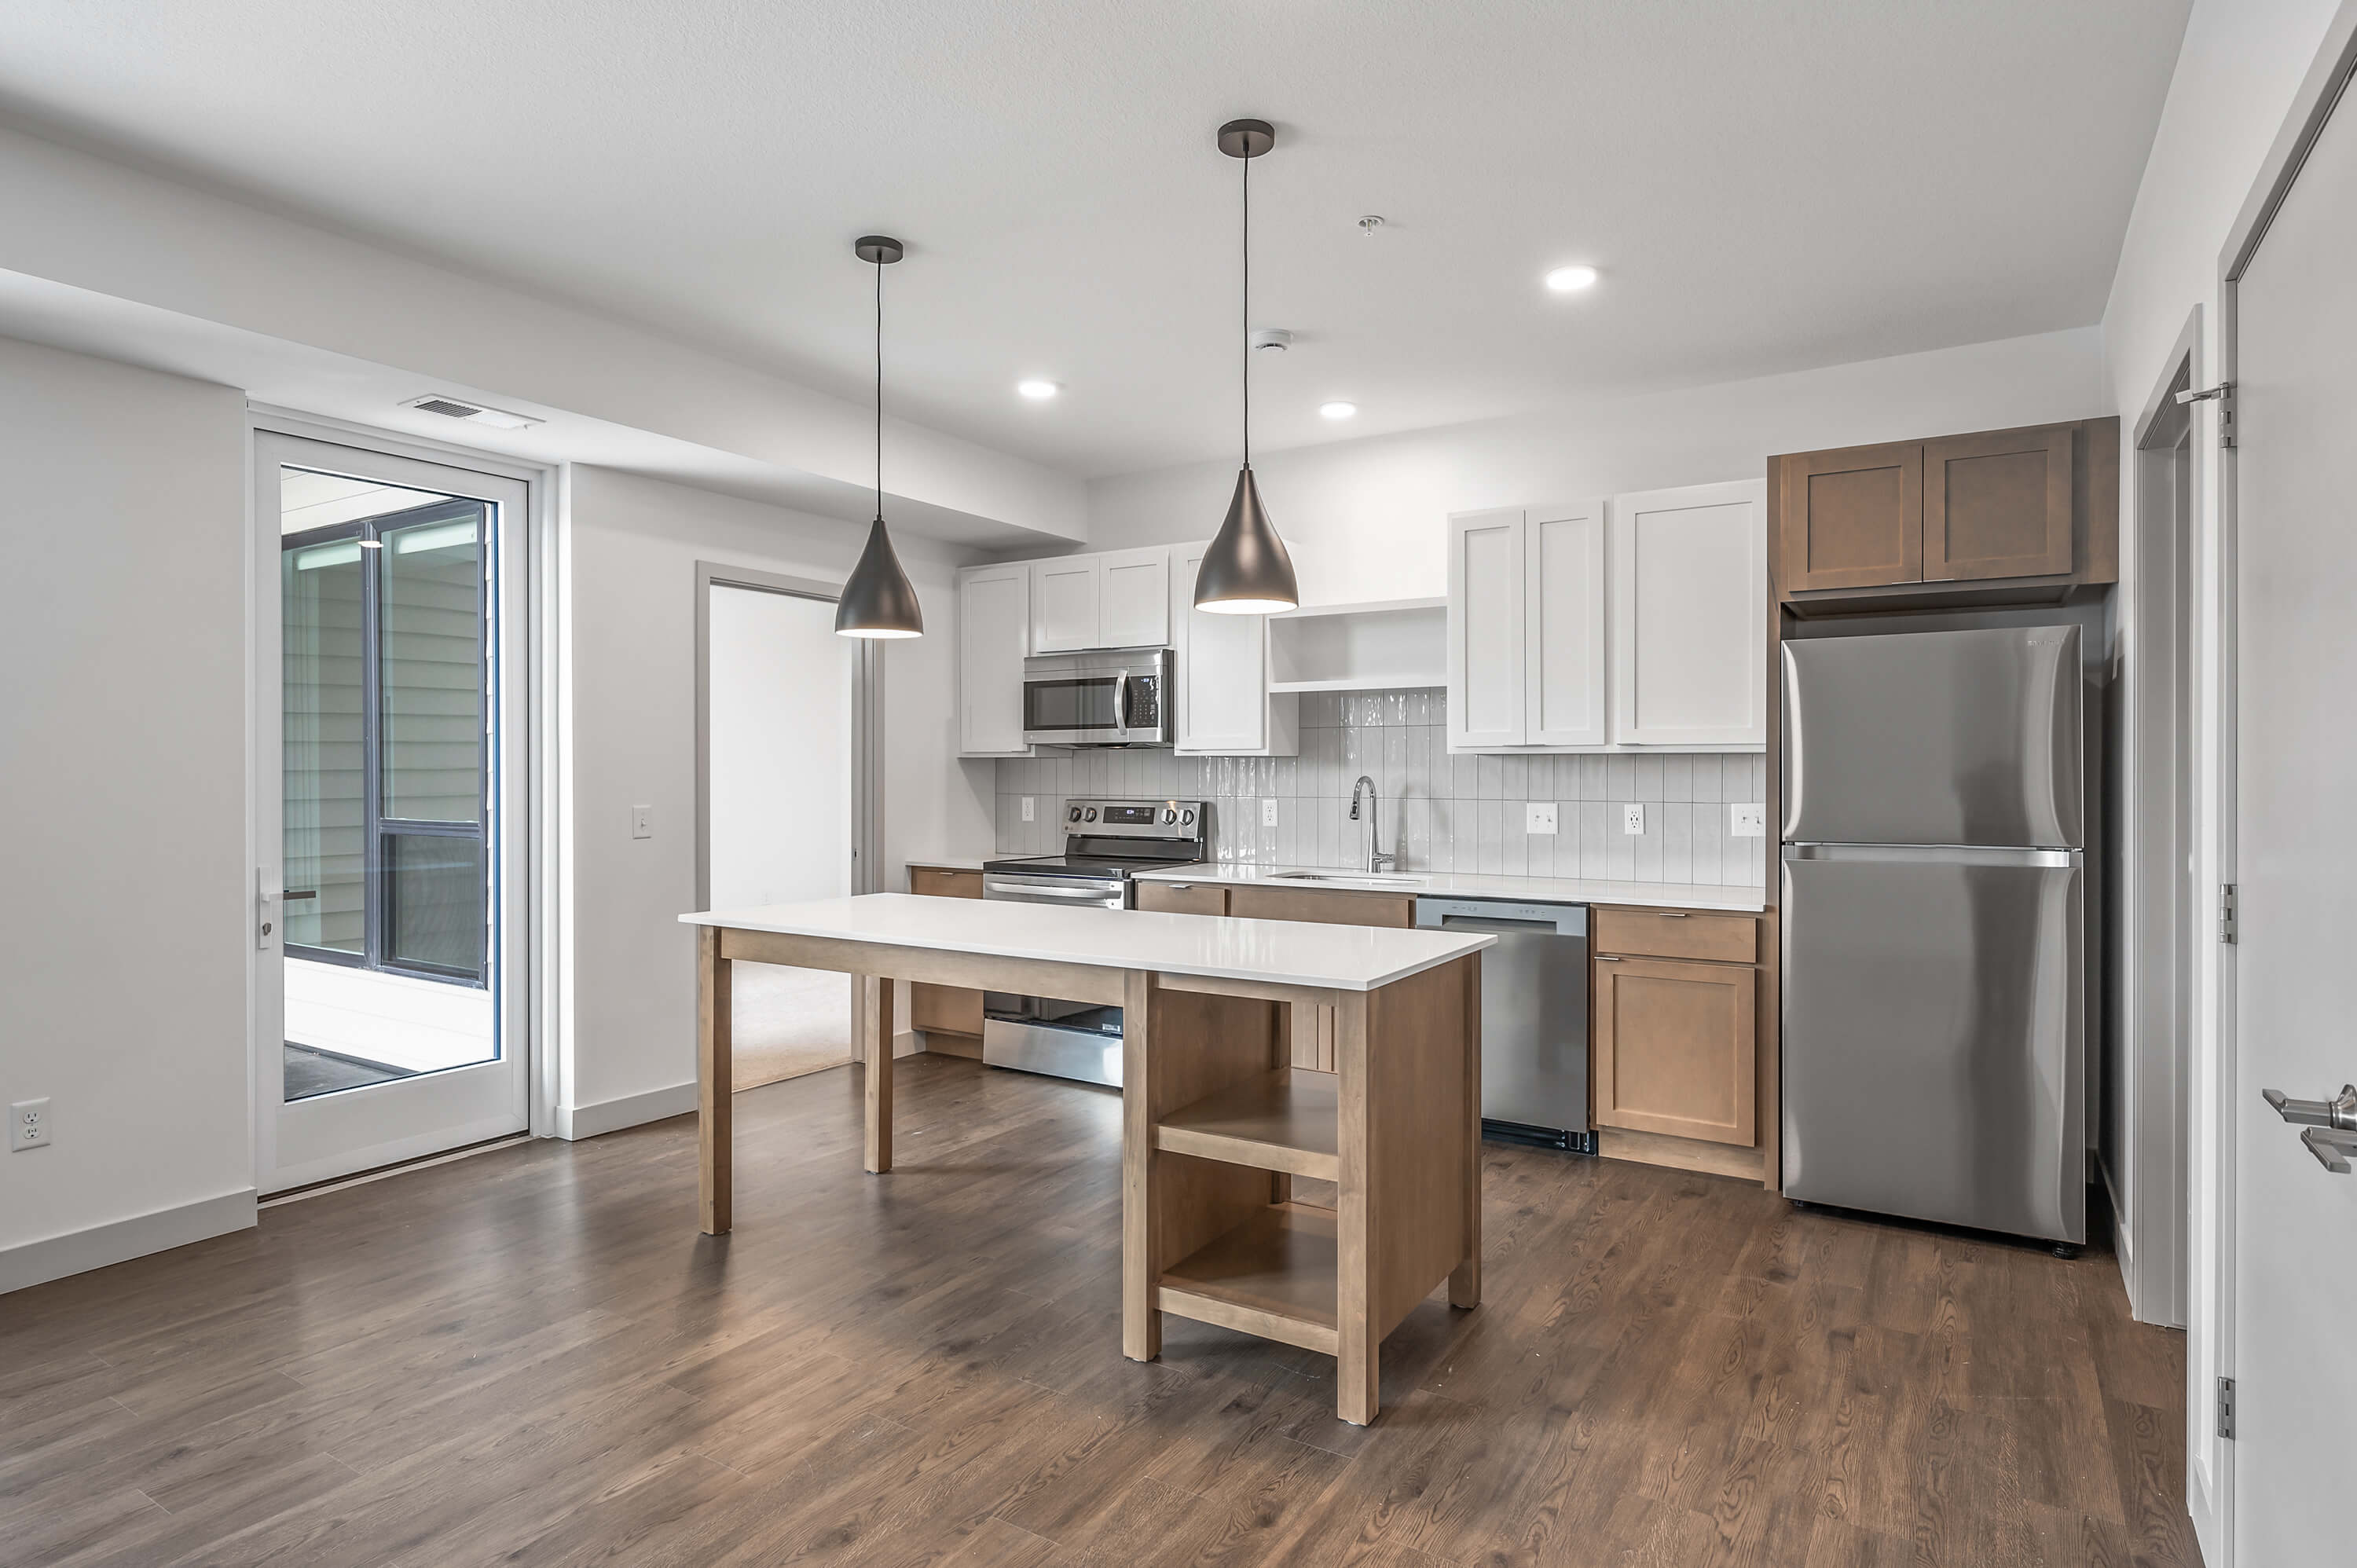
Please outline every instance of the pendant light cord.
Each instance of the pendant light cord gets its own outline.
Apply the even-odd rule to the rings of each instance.
[[[882,515],[881,464],[883,415],[882,316],[882,291],[883,262],[879,259],[875,263],[876,286],[875,313],[875,356],[876,367],[875,388],[877,518],[880,522]]]
[[[1242,276],[1241,306],[1243,334],[1242,349],[1243,443],[1243,468],[1250,468],[1250,368],[1253,350],[1249,320],[1250,257],[1249,177],[1252,156],[1248,149],[1243,160],[1242,243]]]

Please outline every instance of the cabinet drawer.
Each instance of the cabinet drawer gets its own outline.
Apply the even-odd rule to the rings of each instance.
[[[1596,952],[1747,964],[1759,961],[1758,918],[1748,915],[1708,914],[1696,912],[1598,909],[1594,912],[1593,949]]]
[[[983,879],[981,872],[911,865],[909,869],[909,889],[912,895],[977,898],[983,897]]]
[[[1755,1040],[1759,972],[1748,966],[1598,957],[1595,963],[1594,1087],[1597,1122],[1605,1126],[1749,1146],[1756,1142],[1757,1101]]]
[[[1139,909],[1224,917],[1228,912],[1228,888],[1222,885],[1206,883],[1182,884],[1143,881],[1136,884],[1136,906]]]
[[[1281,888],[1260,886],[1237,886],[1228,888],[1228,913],[1235,917],[1307,922],[1405,928],[1413,926],[1413,897],[1364,892]]]

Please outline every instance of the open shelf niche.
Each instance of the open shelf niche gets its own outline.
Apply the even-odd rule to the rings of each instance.
[[[1353,604],[1304,607],[1269,618],[1271,693],[1416,689],[1443,686],[1447,681],[1447,599],[1410,598]]]

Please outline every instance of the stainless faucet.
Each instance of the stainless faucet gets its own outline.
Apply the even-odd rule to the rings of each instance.
[[[1372,777],[1362,775],[1355,781],[1349,819],[1355,821],[1361,820],[1361,800],[1362,793],[1368,803],[1366,821],[1368,824],[1368,858],[1366,870],[1372,874],[1398,865],[1397,854],[1382,852],[1380,844],[1379,801],[1376,784]]]

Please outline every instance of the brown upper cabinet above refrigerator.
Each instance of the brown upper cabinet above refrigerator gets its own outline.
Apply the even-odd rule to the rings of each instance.
[[[2102,419],[1771,457],[1769,462],[1778,598],[1805,615],[1813,605],[1848,610],[1863,600],[1885,605],[2061,602],[2078,587],[2116,581],[2118,420]]]

